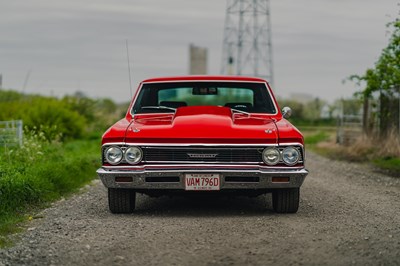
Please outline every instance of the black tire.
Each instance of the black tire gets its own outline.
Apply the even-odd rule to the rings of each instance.
[[[299,207],[300,193],[300,189],[298,188],[292,188],[288,189],[278,189],[273,191],[272,194],[272,198],[273,208],[275,212],[280,213],[295,213],[297,212]]]
[[[108,188],[108,194],[109,208],[112,213],[131,213],[134,211],[135,207],[136,195],[135,191],[130,189]]]

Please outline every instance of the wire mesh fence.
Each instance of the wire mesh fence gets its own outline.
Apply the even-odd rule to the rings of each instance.
[[[364,102],[359,106],[353,104],[350,109],[348,103],[346,107],[345,101],[343,101],[339,114],[337,126],[337,142],[340,144],[347,145],[355,141],[360,136],[364,135],[370,137],[383,139],[389,136],[400,139],[400,89],[397,87],[392,90],[375,92],[370,98],[364,99]]]
[[[337,125],[337,143],[344,145],[348,145],[355,141],[358,137],[362,135],[363,127],[363,116],[361,115],[342,115],[338,118]]]
[[[15,120],[11,121],[0,121],[0,145],[4,147],[22,145],[23,139],[23,121],[21,120]]]

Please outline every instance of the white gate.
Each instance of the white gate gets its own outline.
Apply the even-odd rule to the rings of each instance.
[[[12,121],[0,121],[0,145],[3,146],[11,146],[22,145],[23,137],[23,121],[21,120],[14,120]]]

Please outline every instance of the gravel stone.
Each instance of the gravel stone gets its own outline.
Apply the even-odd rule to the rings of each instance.
[[[143,195],[137,195],[137,208],[134,214],[112,215],[108,209],[106,190],[98,179],[73,197],[56,202],[49,208],[35,215],[33,219],[25,224],[25,232],[15,236],[15,246],[0,251],[0,265],[227,265],[400,265],[400,177],[389,177],[375,171],[370,166],[330,160],[308,152],[307,165],[310,173],[301,189],[300,210],[295,214],[277,214],[273,212],[270,195],[255,198],[239,197],[167,197],[153,198]]]

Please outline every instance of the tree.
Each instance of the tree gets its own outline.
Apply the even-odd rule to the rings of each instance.
[[[395,95],[400,92],[400,19],[395,20],[386,26],[391,30],[391,35],[388,46],[382,50],[382,52],[378,60],[375,64],[374,68],[367,69],[364,75],[354,75],[350,76],[350,80],[355,81],[359,86],[363,85],[366,87],[361,91],[356,94],[366,100],[372,98],[379,91],[380,110],[379,114],[380,120],[380,132],[385,134],[389,131],[391,127],[398,125],[399,117],[398,108],[394,108],[391,106],[399,106],[399,99],[393,100]]]

